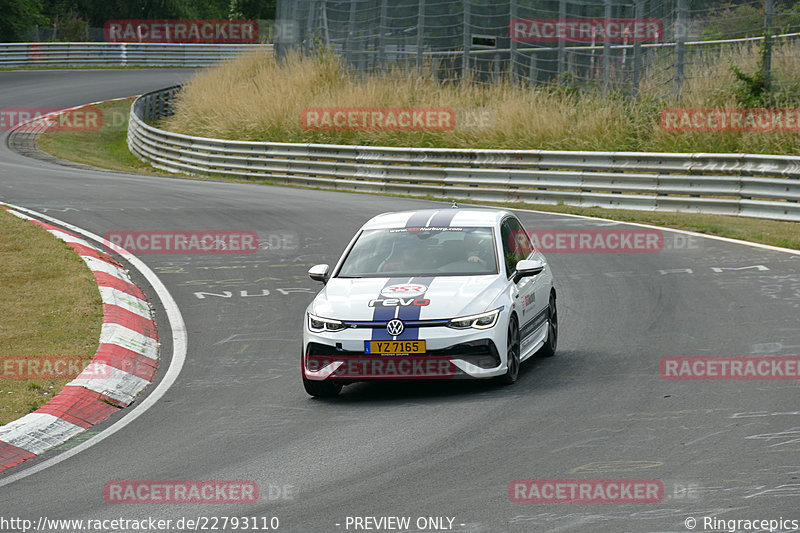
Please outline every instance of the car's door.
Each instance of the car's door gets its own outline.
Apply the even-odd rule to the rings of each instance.
[[[521,352],[525,354],[527,346],[536,338],[530,336],[546,321],[546,308],[548,304],[549,294],[548,288],[545,283],[537,283],[538,276],[530,276],[521,279],[516,285],[513,292],[519,321],[521,344]],[[512,217],[507,217],[501,223],[501,236],[503,248],[503,261],[506,274],[508,278],[513,276],[517,262],[521,260],[531,258],[535,253],[529,237],[518,220]],[[514,281],[509,279],[510,283]]]

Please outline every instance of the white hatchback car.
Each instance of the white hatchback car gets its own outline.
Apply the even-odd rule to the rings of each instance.
[[[356,233],[332,271],[328,265],[316,265],[309,270],[310,277],[326,285],[307,308],[304,324],[302,365],[302,381],[307,392],[314,397],[335,396],[346,383],[378,379],[498,378],[509,385],[517,380],[520,364],[538,352],[545,357],[556,354],[558,321],[553,277],[543,255],[533,248],[529,236],[513,213],[500,210],[456,208],[389,213],[373,217]]]

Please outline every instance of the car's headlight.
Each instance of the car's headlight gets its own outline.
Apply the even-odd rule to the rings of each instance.
[[[313,332],[333,332],[340,331],[346,328],[346,327],[341,321],[318,317],[309,313],[308,316],[308,321],[309,329]]]
[[[471,328],[478,329],[488,329],[494,326],[496,323],[500,313],[504,309],[501,306],[500,308],[487,312],[479,314],[455,318],[448,322],[447,327],[455,329],[467,329]]]

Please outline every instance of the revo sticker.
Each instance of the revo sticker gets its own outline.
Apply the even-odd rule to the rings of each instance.
[[[383,299],[373,299],[368,304],[369,307],[394,307],[417,306],[426,306],[430,304],[430,300],[423,298],[387,298]]]

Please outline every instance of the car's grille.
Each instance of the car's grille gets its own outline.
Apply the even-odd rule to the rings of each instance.
[[[500,363],[500,358],[494,343],[488,339],[483,339],[455,345],[446,349],[430,350],[420,356],[443,357],[462,360],[484,369],[497,367]],[[330,346],[317,343],[309,343],[307,356],[353,356],[368,355],[361,351],[340,350]]]

